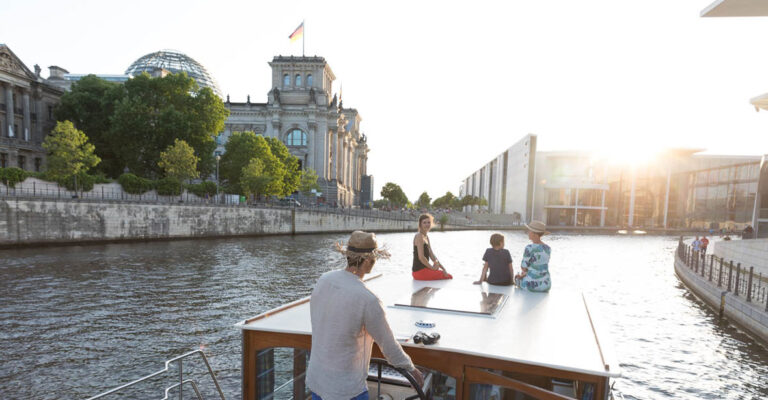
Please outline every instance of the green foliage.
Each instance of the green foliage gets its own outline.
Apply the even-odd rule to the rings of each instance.
[[[166,177],[156,181],[156,187],[158,195],[174,196],[181,195],[182,192],[181,183],[178,179],[171,177]]]
[[[154,187],[154,182],[148,179],[142,178],[135,175],[131,173],[123,173],[118,179],[118,181],[126,193],[135,194],[142,194],[153,189]]]
[[[207,194],[210,196],[214,196],[217,192],[216,182],[205,181],[198,184],[191,184],[183,186],[190,192],[194,194],[199,197],[203,198]]]
[[[438,222],[440,225],[442,230],[444,227],[448,222],[449,220],[449,216],[446,214],[444,214],[440,216]]]
[[[460,204],[462,206],[487,206],[488,204],[487,200],[485,198],[469,195],[462,197]]]
[[[264,164],[259,158],[254,158],[241,170],[240,185],[243,189],[243,193],[248,196],[252,195],[257,196],[261,194],[265,194],[274,178],[265,174],[265,169]]]
[[[301,175],[299,187],[299,191],[306,196],[309,196],[312,192],[312,190],[319,191],[321,186],[317,183],[318,177],[317,173],[311,168],[307,168],[301,172]]]
[[[118,160],[115,150],[121,150],[113,147],[109,140],[109,133],[112,127],[111,118],[117,105],[125,96],[125,87],[121,84],[106,81],[93,75],[88,75],[73,83],[70,91],[65,92],[55,110],[54,115],[57,121],[69,120],[87,135],[95,147],[95,154],[103,161],[97,166],[97,170],[109,176],[118,176],[122,171],[124,166]]]
[[[24,181],[30,175],[25,171],[19,168],[13,167],[7,168],[0,168],[0,182],[7,186],[11,188],[15,187],[16,184]]]
[[[200,160],[197,167],[203,176],[211,175],[215,167],[213,152],[215,145],[213,136],[223,130],[228,111],[221,100],[208,88],[199,88],[193,79],[182,73],[153,79],[146,74],[135,77],[122,85],[113,86],[95,77],[88,77],[73,87],[73,92],[64,96],[63,103],[57,110],[57,117],[70,117],[97,139],[98,154],[108,159],[102,171],[113,177],[119,175],[125,166],[140,176],[159,176],[161,172],[158,163],[161,151],[173,144],[175,139],[184,140],[192,147]]]
[[[377,209],[379,209],[385,207],[389,204],[388,200],[384,199],[380,199],[378,200],[374,200],[373,203],[373,207]]]
[[[386,183],[381,191],[381,196],[388,201],[393,205],[398,207],[402,207],[408,204],[408,200],[406,196],[400,186],[391,182]]]
[[[430,206],[431,202],[431,198],[425,190],[420,196],[414,205],[418,208],[427,208]]]
[[[70,121],[58,122],[52,133],[45,137],[42,147],[48,151],[48,174],[57,181],[65,180],[74,177],[78,177],[81,173],[85,173],[92,167],[96,165],[100,162],[100,158],[94,154],[94,146],[88,142],[88,137],[81,131],[77,130]]]
[[[444,195],[434,200],[432,204],[433,208],[454,208],[454,204],[455,196],[449,191]]]
[[[181,181],[192,178],[197,178],[199,174],[196,169],[197,163],[199,159],[194,154],[194,149],[183,140],[175,139],[174,144],[168,147],[166,151],[160,153],[160,160],[158,164],[165,172],[166,176]]]
[[[298,168],[297,160],[287,152],[287,148],[279,142],[280,146],[273,144],[263,137],[252,132],[234,132],[225,146],[226,151],[220,162],[220,176],[228,183],[228,190],[238,193],[245,194],[249,192],[241,186],[241,179],[244,168],[248,166],[252,159],[256,158],[260,160],[263,169],[260,174],[266,177],[260,181],[258,193],[262,195],[269,195],[282,196],[291,193],[297,189],[300,177],[299,172],[294,170],[293,161]],[[288,168],[281,159],[272,152],[273,147],[277,149],[278,154],[289,164]],[[295,172],[299,178],[286,178],[289,170]],[[249,184],[254,185],[253,180]]]
[[[281,141],[276,138],[266,138],[273,155],[283,164],[284,174],[282,178],[282,187],[279,196],[287,196],[298,190],[300,184],[302,172],[299,168],[298,158],[290,154],[289,150]]]

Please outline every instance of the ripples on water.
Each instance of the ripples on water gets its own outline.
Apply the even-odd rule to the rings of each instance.
[[[306,296],[320,273],[342,266],[340,256],[331,250],[334,240],[343,240],[346,235],[314,235],[304,236],[118,244],[0,251],[0,311],[2,358],[0,362],[0,398],[59,399],[88,397],[163,368],[163,361],[201,347],[209,355],[228,399],[240,398],[240,333],[232,324],[279,305]],[[554,248],[551,266],[554,290],[568,286],[582,289],[599,309],[613,338],[624,376],[615,385],[630,399],[743,399],[768,397],[768,350],[728,324],[718,321],[717,315],[691,295],[674,276],[672,256],[677,243],[675,237],[651,237],[556,235],[544,239]],[[479,276],[482,256],[491,232],[432,232],[433,249],[454,276],[470,285]],[[375,270],[409,279],[413,234],[379,234],[394,255],[391,261],[378,261]],[[504,232],[516,266],[528,238],[521,232]],[[138,391],[160,399],[163,387],[175,382],[172,378],[162,378]],[[201,368],[186,365],[184,370],[198,376]],[[210,381],[201,380],[210,395]],[[137,397],[137,392],[129,392],[125,398]]]

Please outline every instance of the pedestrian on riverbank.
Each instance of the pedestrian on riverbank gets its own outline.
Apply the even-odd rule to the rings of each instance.
[[[691,245],[694,251],[700,251],[701,247],[701,242],[699,237],[697,235]]]
[[[337,243],[336,250],[346,257],[348,267],[325,273],[319,278],[310,298],[310,312],[312,331],[312,351],[306,375],[306,384],[311,391],[313,400],[327,400],[342,399],[365,400],[369,399],[366,381],[368,374],[373,341],[375,341],[390,364],[409,371],[419,384],[423,384],[422,374],[414,366],[410,358],[396,340],[386,318],[385,310],[379,298],[367,288],[362,280],[365,274],[369,274],[378,258],[390,258],[387,251],[379,248],[374,234],[355,230],[349,239],[346,248]]]
[[[431,247],[431,243],[428,234],[434,224],[434,217],[430,214],[426,213],[419,216],[418,223],[418,231],[415,236],[413,242],[413,254],[412,275],[415,280],[434,280],[453,279],[452,275],[448,273],[436,257]]]
[[[505,239],[503,235],[495,232],[490,239],[490,243],[492,247],[487,249],[483,257],[484,264],[480,279],[472,284],[481,284],[484,280],[493,285],[508,286],[513,284],[514,270],[511,256],[508,250],[504,248]]]
[[[525,225],[528,230],[528,238],[533,243],[526,245],[521,265],[521,273],[515,276],[515,281],[518,282],[521,288],[529,291],[540,292],[546,292],[550,290],[551,286],[551,279],[548,267],[551,254],[551,248],[541,240],[541,236],[551,233],[546,230],[546,225],[540,221],[534,221]]]
[[[700,249],[702,256],[702,258],[705,257],[709,241],[706,236],[703,236],[700,241]]]

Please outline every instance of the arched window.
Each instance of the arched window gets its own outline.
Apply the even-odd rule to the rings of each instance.
[[[301,86],[302,78],[300,74],[296,74],[295,77],[295,87],[299,87]]]
[[[285,140],[286,146],[307,146],[307,137],[306,133],[299,129],[293,129],[288,135]]]
[[[306,83],[307,87],[312,87],[313,83],[313,76],[310,74],[308,74],[306,79]]]
[[[289,74],[285,74],[284,77],[283,86],[285,87],[289,87],[290,85],[290,76]]]

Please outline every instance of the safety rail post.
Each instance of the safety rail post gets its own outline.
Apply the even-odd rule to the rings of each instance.
[[[728,284],[727,282],[727,291],[731,291],[732,276],[733,270],[733,262],[732,259],[729,263]]]
[[[750,271],[748,280],[747,295],[746,300],[747,302],[751,302],[752,287],[753,275],[753,271],[754,267],[750,265]]]
[[[694,271],[697,275],[698,274],[700,254],[699,255],[699,251],[695,250],[694,251]]]
[[[723,264],[724,260],[723,258],[720,258],[718,278],[717,286],[721,288],[722,282]]]
[[[179,400],[183,400],[183,369],[182,360],[180,359],[178,360],[179,368]]]
[[[710,255],[710,264],[709,275],[709,279],[708,279],[711,283],[712,279],[713,265],[715,257],[714,254]]]
[[[738,296],[739,294],[739,285],[740,267],[740,263],[737,264],[735,284],[734,291],[735,295]]]

